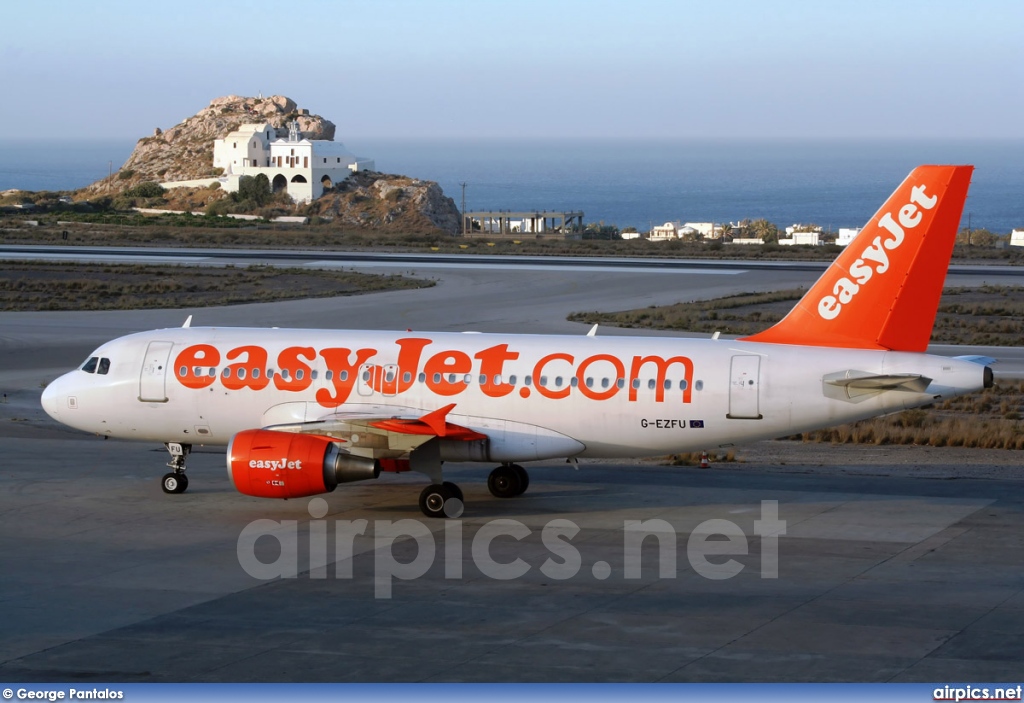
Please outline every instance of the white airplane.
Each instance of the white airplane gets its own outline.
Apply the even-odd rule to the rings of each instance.
[[[737,340],[447,333],[181,327],[132,334],[101,345],[82,366],[50,383],[41,396],[47,414],[70,427],[106,436],[164,443],[173,458],[161,485],[168,494],[186,490],[185,460],[193,444],[227,445],[227,471],[234,488],[247,496],[293,498],[333,491],[339,484],[378,477],[381,471],[418,471],[431,479],[418,501],[427,517],[457,517],[463,509],[461,489],[442,478],[444,461],[495,462],[487,483],[492,495],[506,499],[524,493],[530,477],[516,462],[567,457],[638,457],[729,446],[849,422],[924,405],[992,386],[991,360],[932,356],[926,351],[973,168],[969,166],[923,166],[914,170],[854,240],[783,320],[764,332]]]

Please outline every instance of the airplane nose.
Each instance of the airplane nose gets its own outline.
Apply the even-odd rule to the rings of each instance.
[[[41,396],[41,404],[45,412],[51,417],[59,422],[60,421],[59,412],[61,405],[61,399],[62,395],[59,388],[60,384],[60,378],[48,384]]]

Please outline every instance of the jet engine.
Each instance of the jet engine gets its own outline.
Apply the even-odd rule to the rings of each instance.
[[[236,490],[243,494],[258,497],[288,499],[309,496],[333,491],[338,484],[379,477],[380,467],[376,460],[351,454],[341,447],[339,440],[324,436],[268,430],[246,430],[235,435],[228,446],[226,455],[228,476]]]

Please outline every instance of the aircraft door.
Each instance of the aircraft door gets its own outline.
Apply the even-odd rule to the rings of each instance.
[[[143,402],[167,402],[168,398],[166,394],[166,376],[169,357],[173,345],[171,342],[155,341],[149,343],[143,362],[140,376],[139,389],[139,400]]]
[[[393,397],[397,395],[397,390],[400,384],[399,373],[399,367],[395,364],[388,364],[383,367],[383,379],[381,387],[383,395],[387,397]]]
[[[763,417],[759,411],[759,375],[760,357],[755,355],[738,355],[732,357],[731,366],[729,401],[729,411],[727,415],[728,419],[759,419]]]
[[[356,386],[358,395],[363,396],[370,396],[373,392],[373,386],[380,368],[373,364],[364,364],[359,368]]]

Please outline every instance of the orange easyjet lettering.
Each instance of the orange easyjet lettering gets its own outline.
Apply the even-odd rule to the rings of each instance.
[[[425,352],[434,340],[423,338],[405,338],[394,341],[398,348],[396,364],[369,364],[379,353],[376,349],[325,348],[318,350],[309,346],[286,347],[277,354],[277,374],[270,367],[269,351],[259,345],[242,345],[222,352],[209,343],[188,346],[175,357],[174,376],[182,386],[196,390],[207,388],[218,381],[228,391],[260,391],[272,384],[279,391],[298,393],[313,386],[316,357],[322,358],[327,370],[323,385],[315,393],[316,402],[327,409],[346,404],[362,375],[362,387],[390,396],[408,392],[418,378],[432,394],[448,397],[461,394],[473,385],[488,397],[503,398],[516,390],[505,366],[521,357],[520,352],[510,350],[508,344],[495,345],[471,354],[460,350],[442,349],[428,356]],[[632,356],[626,375],[627,361],[606,353],[592,355],[577,361],[571,353],[553,352],[538,359],[518,393],[526,399],[533,389],[544,398],[555,400],[567,399],[576,392],[591,401],[609,400],[628,387],[628,401],[637,402],[641,376],[646,372],[657,403],[664,402],[666,381],[674,365],[681,367],[681,378],[675,378],[684,403],[690,403],[693,365],[688,357]],[[213,374],[223,359],[236,362],[227,365],[219,376]]]
[[[186,348],[176,357],[174,365],[175,376],[183,386],[194,389],[206,388],[214,383],[214,377],[204,373],[200,373],[201,367],[215,368],[219,365],[221,358],[220,352],[214,346],[207,344],[198,344]]]
[[[887,251],[895,251],[904,242],[906,230],[916,228],[924,218],[920,208],[931,211],[938,202],[938,196],[927,196],[923,184],[912,187],[908,203],[901,206],[895,219],[891,212],[886,212],[878,221],[878,226],[884,230],[883,234],[875,237],[871,243],[861,251],[860,257],[853,262],[848,270],[849,276],[840,277],[832,287],[831,293],[823,296],[818,301],[817,310],[820,317],[826,320],[833,320],[839,316],[844,306],[852,302],[862,287],[876,274],[884,274],[891,268]]]
[[[320,356],[324,358],[332,378],[335,393],[333,395],[327,387],[317,390],[315,398],[321,406],[329,408],[338,407],[346,402],[356,381],[357,370],[370,358],[376,354],[376,349],[361,349],[356,351],[356,358],[354,362],[350,362],[351,349],[343,348],[328,348],[320,350]]]

